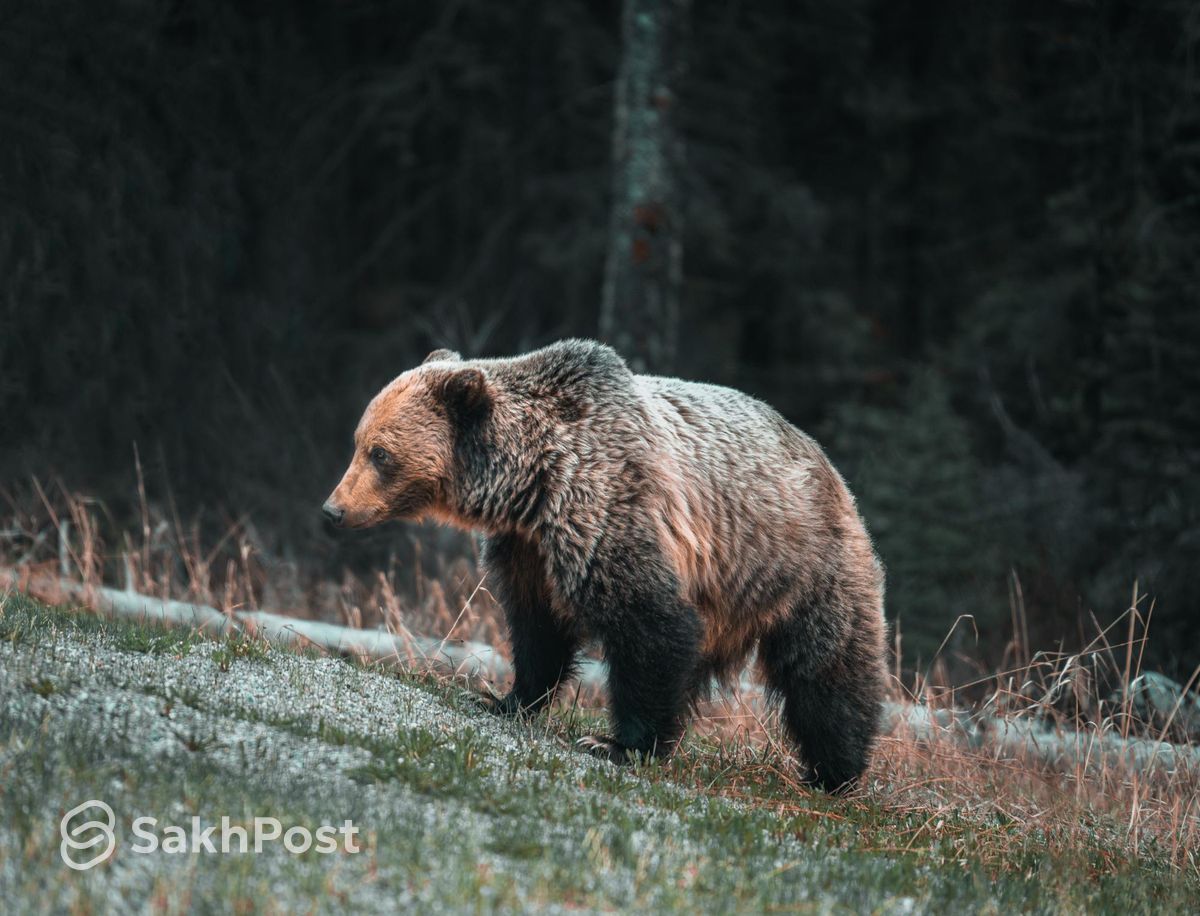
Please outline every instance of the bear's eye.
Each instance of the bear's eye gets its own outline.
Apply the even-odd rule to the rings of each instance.
[[[390,460],[388,452],[381,447],[377,446],[371,449],[369,453],[370,459],[375,466],[381,468],[387,465]]]

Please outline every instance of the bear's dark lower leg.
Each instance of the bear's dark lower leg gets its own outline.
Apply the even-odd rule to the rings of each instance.
[[[783,700],[783,721],[788,734],[797,745],[810,770],[810,781],[827,791],[843,791],[851,787],[866,769],[879,727],[884,683],[881,652],[873,643],[875,634],[851,632],[848,644],[827,655],[813,656],[814,640],[803,620],[782,625],[761,640],[759,654],[770,692]]]
[[[573,678],[578,641],[547,612],[526,608],[509,616],[509,625],[515,675],[513,688],[507,695],[496,703],[495,710],[503,714],[514,714],[518,712],[536,712],[550,701],[559,685]]]
[[[515,674],[513,688],[507,695],[488,704],[495,712],[508,715],[539,710],[549,702],[560,683],[573,677],[579,639],[571,626],[553,615],[542,569],[542,562],[532,545],[513,536],[505,536],[487,541],[484,556],[489,575],[495,579],[491,589],[504,608],[509,629]]]
[[[631,607],[602,634],[603,648],[609,668],[608,680],[613,721],[613,737],[588,736],[578,742],[583,749],[615,762],[627,762],[634,756],[665,756],[673,750],[682,733],[695,674],[699,663],[700,623],[694,610],[674,600],[652,604],[641,602]]]
[[[789,735],[798,744],[803,757],[810,767],[810,780],[826,791],[846,790],[859,778],[869,763],[871,749],[878,729],[879,703],[860,696],[861,685],[799,678],[775,689],[784,694],[783,719]]]

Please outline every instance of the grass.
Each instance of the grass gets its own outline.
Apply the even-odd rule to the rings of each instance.
[[[184,911],[602,909],[737,911],[956,912],[1167,912],[1193,909],[1200,881],[1165,835],[1142,835],[1132,847],[1126,822],[1085,794],[1070,798],[1080,818],[1070,829],[1056,818],[1024,818],[1022,805],[1047,806],[1023,788],[1044,779],[1043,796],[1062,788],[1049,774],[1012,773],[1012,763],[973,761],[973,802],[952,805],[944,774],[965,764],[893,738],[883,746],[866,788],[850,798],[830,798],[799,786],[793,764],[768,737],[773,730],[693,731],[669,761],[618,769],[571,752],[573,738],[603,727],[603,712],[567,703],[531,720],[500,721],[482,712],[462,685],[448,679],[292,652],[237,636],[213,642],[8,595],[0,606],[0,896],[16,909],[97,912],[128,904],[162,912]],[[135,814],[157,816],[162,824],[272,814],[289,826],[354,821],[363,830],[363,853],[293,856],[277,848],[255,855],[138,856],[123,849],[91,872],[70,872],[59,859],[58,819],[87,797],[111,803],[125,836]]]
[[[241,631],[235,631],[226,636],[211,657],[223,673],[229,671],[235,661],[242,660],[264,661],[269,658],[270,646],[265,640],[257,638]]]
[[[48,607],[19,595],[11,595],[5,601],[4,614],[0,616],[0,642],[30,645],[62,635],[82,638],[102,634],[120,651],[181,656],[187,655],[195,645],[206,642],[205,638],[192,630],[168,627],[152,621],[138,622],[113,620],[102,616],[89,609],[72,606]],[[233,634],[229,640],[242,640],[241,634]]]

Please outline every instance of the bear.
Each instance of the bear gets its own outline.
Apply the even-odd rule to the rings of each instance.
[[[565,340],[514,358],[465,359],[440,349],[384,387],[369,403],[356,429],[352,462],[323,508],[333,525],[359,528],[395,519],[430,519],[481,534],[485,583],[505,611],[516,677],[509,693],[489,705],[503,715],[536,713],[571,679],[581,649],[597,644],[607,664],[612,735],[580,738],[580,749],[615,762],[668,754],[677,746],[690,713],[713,684],[737,676],[755,648],[758,671],[806,768],[806,780],[828,791],[846,790],[865,772],[879,728],[887,672],[883,570],[849,489],[817,443],[764,403],[732,388],[633,373],[613,348],[590,340]]]

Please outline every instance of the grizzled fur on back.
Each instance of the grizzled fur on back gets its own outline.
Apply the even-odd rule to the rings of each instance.
[[[571,339],[513,359],[464,360],[441,350],[384,389],[368,409],[356,435],[356,459],[332,499],[367,525],[386,518],[427,516],[484,533],[488,582],[506,609],[513,641],[516,684],[498,710],[512,712],[540,707],[570,673],[580,646],[597,640],[609,664],[615,736],[585,741],[591,751],[622,760],[628,751],[666,753],[678,739],[686,710],[714,679],[737,673],[754,647],[768,688],[784,702],[784,721],[819,783],[833,789],[855,779],[866,765],[876,731],[884,679],[883,578],[871,544],[846,485],[815,442],[766,405],[732,389],[632,373],[612,348]],[[386,481],[387,464],[405,467],[402,484]],[[374,474],[365,464],[385,451]]]

